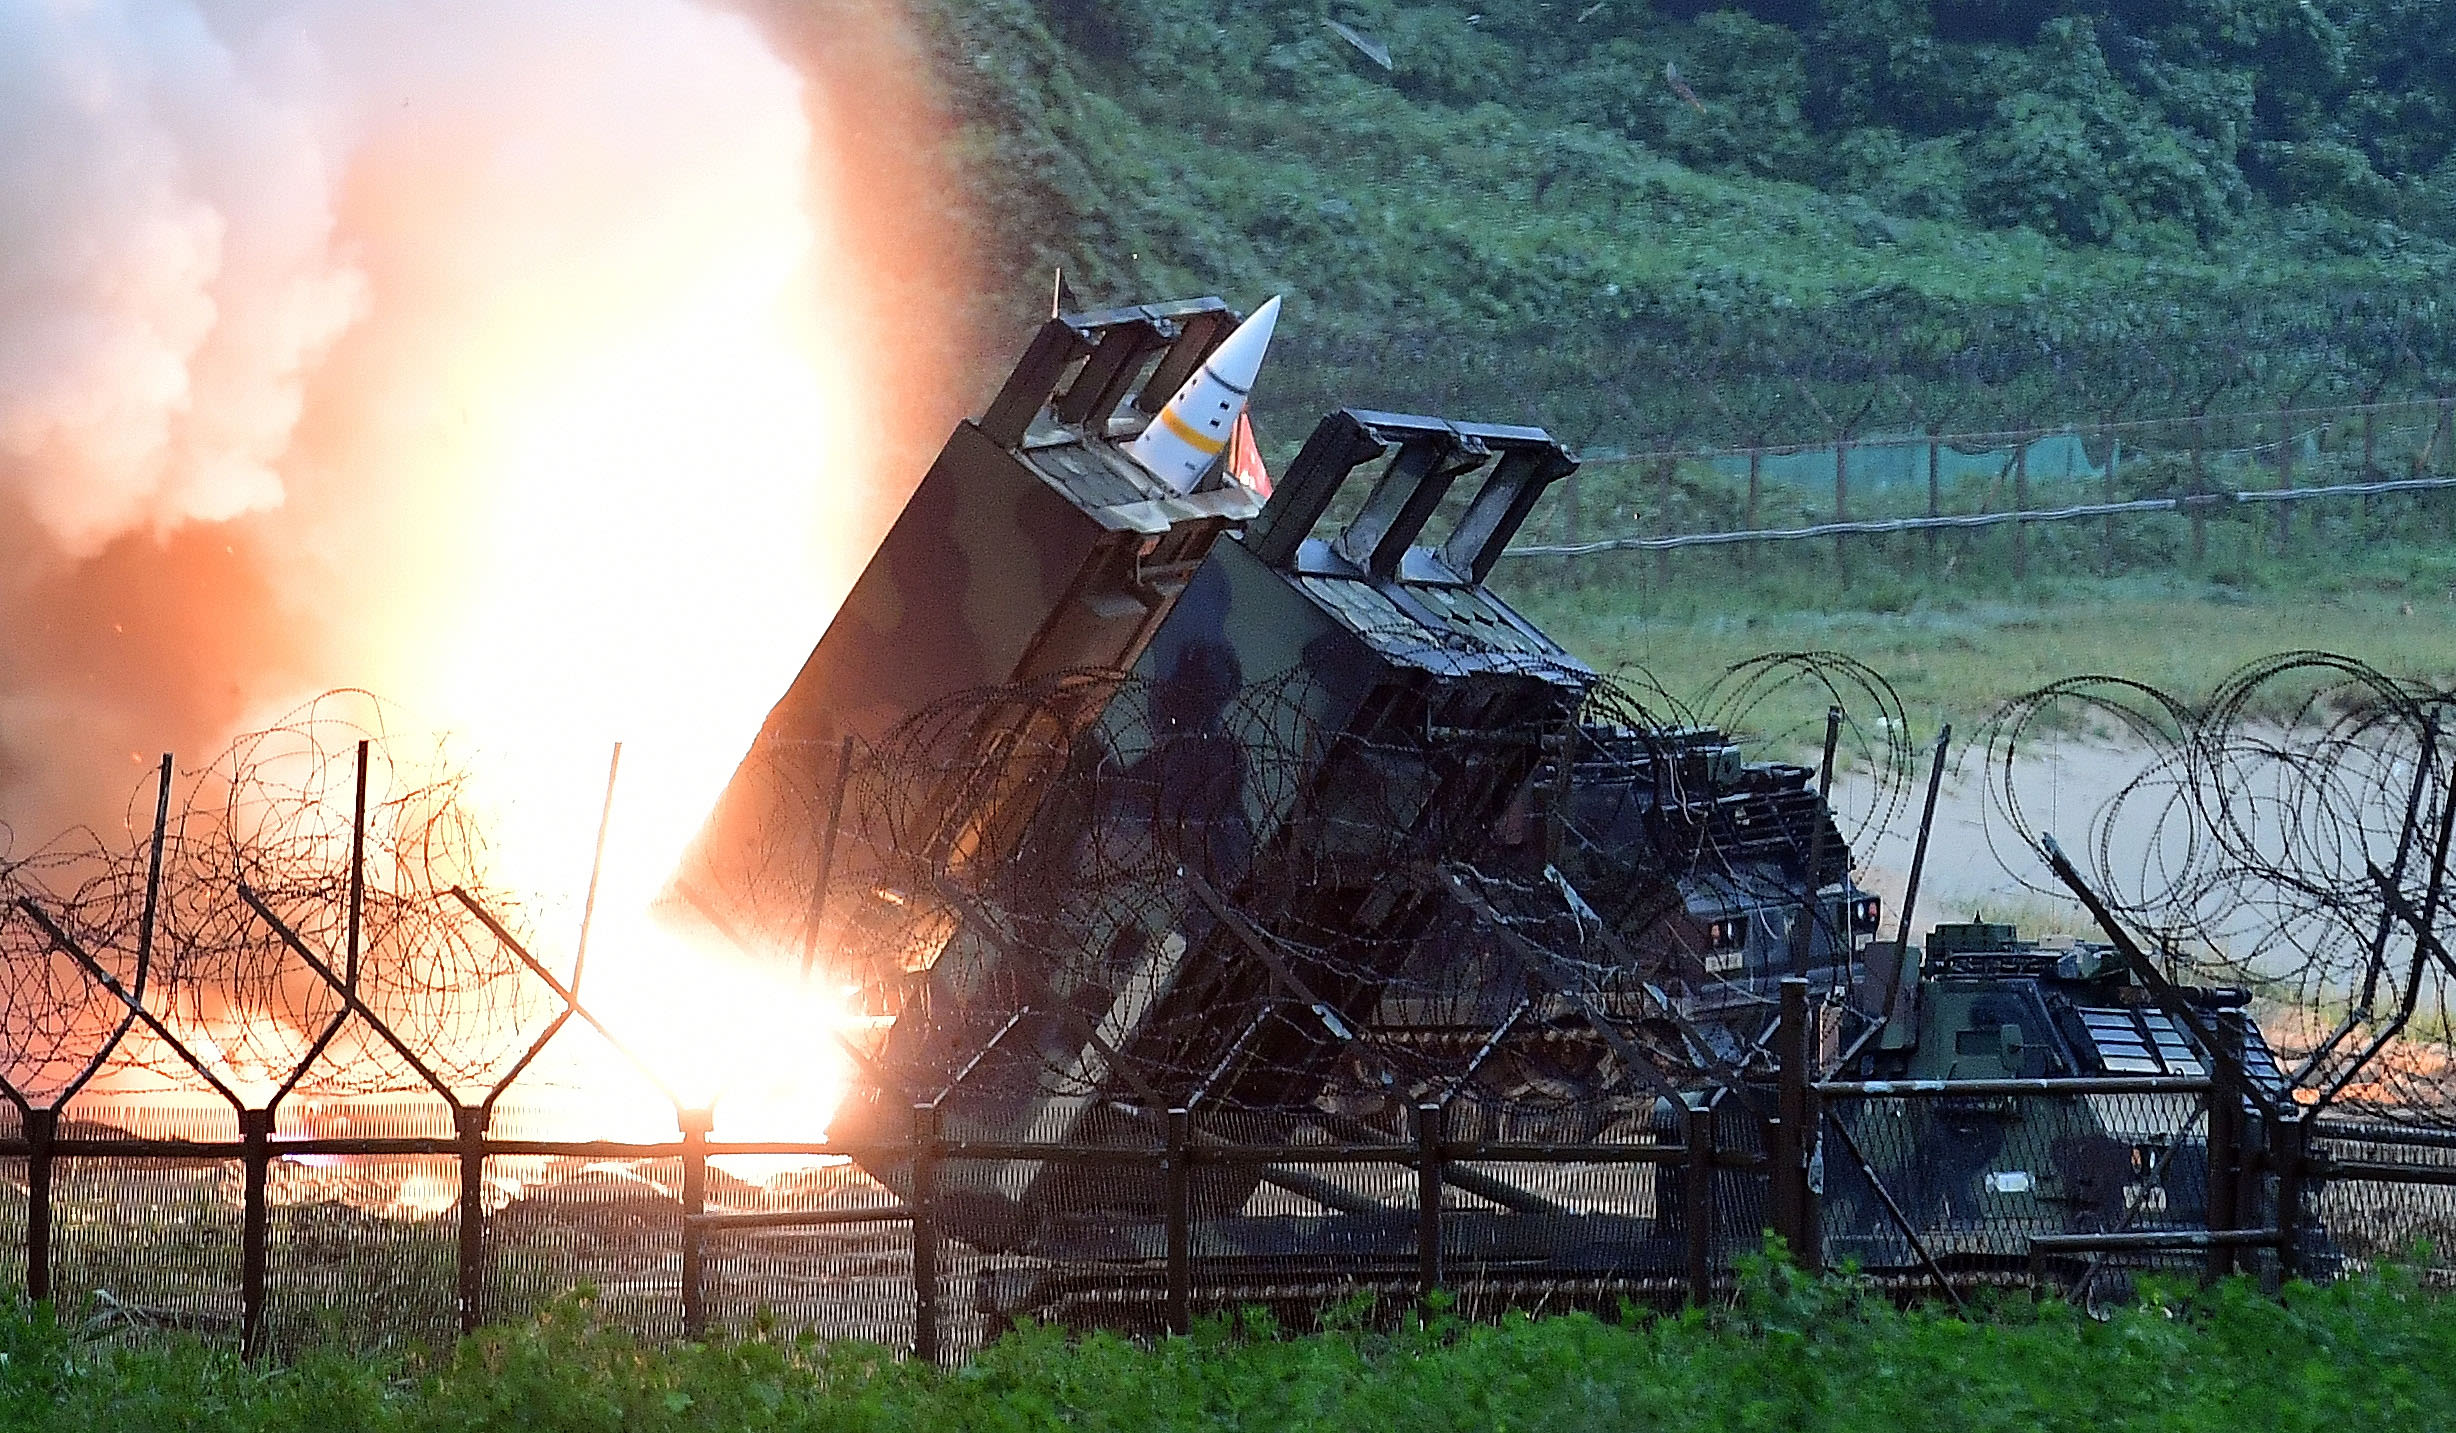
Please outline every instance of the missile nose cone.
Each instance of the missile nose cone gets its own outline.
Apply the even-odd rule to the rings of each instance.
[[[1271,339],[1281,305],[1280,297],[1274,295],[1234,330],[1155,415],[1146,429],[1125,446],[1128,455],[1173,491],[1189,493],[1228,444]]]
[[[1211,355],[1205,366],[1227,383],[1241,390],[1250,390],[1273,334],[1281,303],[1280,296],[1273,296],[1233,331]]]

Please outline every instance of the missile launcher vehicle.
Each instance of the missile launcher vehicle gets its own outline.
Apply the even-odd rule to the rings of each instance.
[[[1473,890],[1420,945],[1408,989],[1443,989],[1471,979],[1473,997],[1386,1007],[1376,1028],[1431,1043],[1445,1030],[1484,1035],[1533,992],[1522,1026],[1493,1044],[1470,1089],[1486,1096],[1495,1132],[1567,1140],[1591,1139],[1621,1120],[1643,1127],[1659,1093],[1599,1031],[1599,1018],[1628,1033],[1667,1080],[1694,1085],[1713,1062],[1736,1068],[1765,1046],[1774,1024],[1780,981],[1796,973],[1822,993],[1845,989],[1858,972],[1858,952],[1882,920],[1879,900],[1852,881],[1850,848],[1807,767],[1745,761],[1737,744],[1714,728],[1653,728],[1585,719],[1566,735],[1557,758],[1534,782],[1460,879]],[[1556,982],[1563,952],[1589,951],[1578,1003],[1565,1000]]]
[[[874,1024],[830,1129],[890,1189],[914,1189],[906,1142],[917,1120],[966,1149],[931,1175],[938,1227],[982,1253],[1144,1274],[1168,1244],[1172,1177],[1150,1164],[993,1153],[1047,1143],[1144,1151],[1187,1137],[1281,1151],[1275,1164],[1205,1158],[1182,1173],[1205,1265],[1400,1267],[1417,1247],[1420,1193],[1405,1166],[1309,1163],[1284,1151],[1349,1143],[1407,1147],[1434,1106],[1452,1138],[1533,1145],[1675,1142],[1691,1108],[1708,1103],[1725,1153],[1759,1151],[1780,982],[1806,976],[1848,1078],[2000,1082],[1995,1094],[1837,1106],[1823,1165],[1829,1250],[1874,1268],[2018,1258],[2029,1233],[2158,1227],[2206,1217],[2207,1152],[2162,1108],[2052,1090],[2056,1078],[2208,1070],[2203,1015],[2248,1033],[2244,1065],[2265,1058],[2234,993],[2150,991],[2094,947],[2024,946],[2002,927],[1943,926],[1905,972],[1809,769],[1748,760],[1723,732],[1627,720],[1598,677],[1485,585],[1507,544],[1575,459],[1543,430],[1350,408],[1322,419],[1266,502],[1203,455],[1248,385],[1274,310],[1245,327],[1216,299],[1052,317],[982,418],[959,426],[744,761],[672,884],[674,899],[748,944],[802,948],[827,979],[857,987]],[[1435,1173],[1459,1203],[1439,1220],[1451,1255],[1546,1278],[1666,1278],[1683,1268],[1684,1173],[1632,1159],[1581,1185],[1455,1161]],[[1711,1199],[1724,1251],[1755,1244],[1762,1199]],[[1006,1288],[995,1273],[983,1303],[999,1313],[1052,1305],[1048,1289]]]
[[[1713,728],[1644,731],[1586,727],[1581,734],[1587,755],[1576,768],[1561,870],[1649,967],[1689,1018],[1722,1033],[1726,1057],[1762,1034],[1784,976],[1803,975],[1820,991],[1848,983],[1860,944],[1877,933],[1881,902],[1852,881],[1852,851],[1806,766],[1744,762],[1740,746]]]

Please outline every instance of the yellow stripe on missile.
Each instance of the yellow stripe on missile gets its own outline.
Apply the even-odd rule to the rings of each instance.
[[[1217,455],[1227,444],[1226,437],[1212,437],[1195,430],[1178,415],[1173,406],[1162,408],[1157,420],[1171,433],[1205,456]]]

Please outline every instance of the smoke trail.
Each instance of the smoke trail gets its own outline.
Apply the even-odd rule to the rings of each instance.
[[[783,682],[898,497],[876,474],[909,472],[910,433],[934,443],[952,409],[961,326],[911,323],[916,300],[948,308],[962,270],[960,227],[906,213],[948,199],[924,80],[898,15],[876,6],[714,8],[684,0],[245,4],[232,0],[0,0],[0,813],[24,838],[117,813],[137,752],[195,752],[327,685],[371,684],[436,720],[530,737],[551,729],[601,763],[605,731],[573,724],[576,710],[680,740]]]

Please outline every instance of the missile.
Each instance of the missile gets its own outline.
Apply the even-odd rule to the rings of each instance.
[[[1230,441],[1273,332],[1281,301],[1275,295],[1233,331],[1162,407],[1143,431],[1126,445],[1127,454],[1174,492],[1189,493]]]

